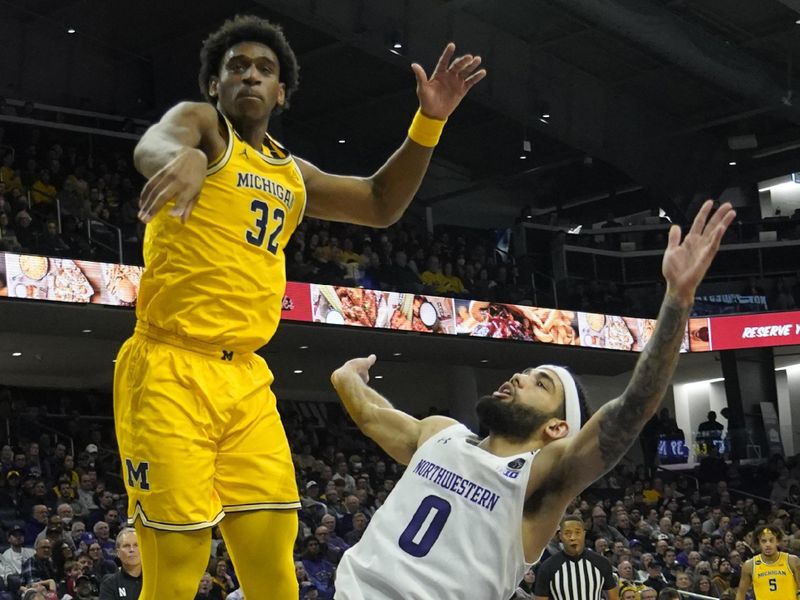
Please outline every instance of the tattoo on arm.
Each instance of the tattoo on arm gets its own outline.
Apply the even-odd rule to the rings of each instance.
[[[631,380],[622,396],[602,407],[600,414],[599,446],[604,465],[608,469],[614,466],[638,437],[642,428],[659,405],[676,366],[690,307],[683,305],[667,297],[663,302],[654,333],[638,361]]]

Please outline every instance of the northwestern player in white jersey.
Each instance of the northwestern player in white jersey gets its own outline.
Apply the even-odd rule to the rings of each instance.
[[[722,236],[736,215],[729,203],[722,206],[709,218],[713,203],[706,201],[682,243],[680,227],[672,226],[661,269],[668,286],[653,336],[640,357],[624,394],[604,405],[581,429],[580,397],[576,381],[565,368],[548,365],[518,373],[477,404],[478,416],[491,433],[481,440],[460,423],[438,415],[419,420],[393,408],[387,400],[367,385],[375,356],[350,360],[332,374],[332,383],[357,426],[407,469],[384,504],[375,514],[361,541],[345,553],[337,571],[335,600],[458,600],[465,598],[500,600],[510,597],[528,565],[537,560],[557,528],[569,501],[618,462],[658,407],[675,368],[695,292],[718,249]]]

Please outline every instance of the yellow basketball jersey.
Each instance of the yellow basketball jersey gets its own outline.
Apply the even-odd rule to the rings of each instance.
[[[753,560],[753,589],[756,600],[796,600],[797,587],[792,570],[789,565],[787,553],[779,553],[778,559],[772,563],[766,563],[761,554],[755,556]]]
[[[176,335],[187,337],[238,352],[251,352],[266,344],[273,335],[280,319],[282,298],[286,287],[284,248],[305,213],[306,193],[302,176],[292,156],[267,135],[261,148],[256,149],[243,141],[225,118],[229,141],[225,153],[209,166],[199,198],[187,223],[169,215],[171,203],[164,207],[147,226],[144,243],[145,266],[136,311],[137,319]]]

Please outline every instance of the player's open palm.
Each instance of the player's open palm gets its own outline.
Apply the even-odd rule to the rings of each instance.
[[[675,225],[670,228],[668,246],[663,259],[662,272],[668,284],[670,292],[689,301],[693,300],[696,288],[702,280],[719,248],[723,235],[737,214],[729,203],[723,204],[709,218],[714,202],[708,199],[703,205],[697,215],[688,233],[682,241],[680,227]]]
[[[416,63],[411,65],[417,80],[417,94],[419,98],[421,111],[428,117],[443,120],[448,118],[471,88],[485,77],[487,73],[485,69],[479,69],[481,62],[481,57],[468,54],[452,59],[455,52],[455,44],[451,42],[447,45],[436,66],[432,75],[429,80],[422,66]]]
[[[207,156],[200,150],[191,148],[180,152],[168,163],[151,177],[145,185],[141,193],[139,217],[142,222],[149,223],[155,215],[168,202],[174,199],[174,205],[170,212],[172,216],[180,218],[182,223],[187,221],[198,198],[205,179],[207,164]]]

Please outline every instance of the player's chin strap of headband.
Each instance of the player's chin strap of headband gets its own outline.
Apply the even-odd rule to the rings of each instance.
[[[571,374],[565,368],[552,365],[541,365],[539,368],[547,369],[555,373],[559,378],[562,384],[565,394],[565,408],[566,420],[569,427],[569,432],[567,437],[572,437],[577,434],[581,427],[581,414],[579,398],[576,382]]]

